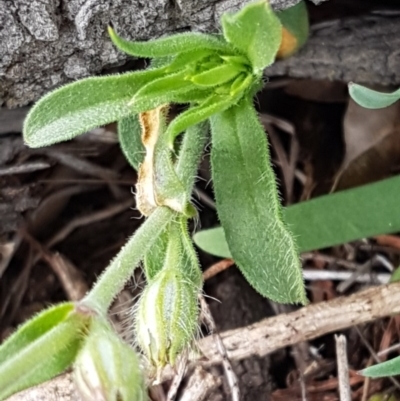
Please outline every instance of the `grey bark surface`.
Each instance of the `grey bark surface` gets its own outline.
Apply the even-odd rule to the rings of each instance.
[[[338,80],[346,82],[354,81],[359,83],[389,85],[398,85],[400,81],[400,16],[386,16],[370,15],[368,16],[332,21],[314,27],[310,38],[306,46],[295,56],[275,63],[264,72],[268,76],[287,75],[293,77]]]
[[[219,28],[219,18],[222,12],[238,10],[248,0],[83,0],[0,0],[0,104],[11,108],[26,105],[57,86],[91,75],[107,72],[111,68],[126,63],[127,57],[115,49],[108,37],[106,31],[107,25],[111,20],[119,34],[129,39],[146,40],[185,30],[208,32],[216,32]],[[300,0],[270,0],[275,9],[287,8],[295,4]],[[325,0],[311,0],[316,4]]]

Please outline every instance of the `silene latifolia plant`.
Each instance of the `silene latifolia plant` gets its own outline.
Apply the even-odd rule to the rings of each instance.
[[[253,101],[254,94],[261,89],[263,69],[274,61],[278,53],[287,56],[305,41],[308,31],[307,14],[303,3],[276,15],[265,0],[260,0],[249,4],[235,14],[225,14],[222,18],[222,35],[184,33],[147,42],[129,42],[118,36],[111,26],[108,30],[112,41],[119,49],[132,56],[152,58],[149,69],[119,75],[87,78],[60,88],[42,98],[32,109],[24,124],[24,140],[30,147],[40,147],[71,139],[97,126],[117,121],[121,147],[127,159],[138,172],[136,191],[137,208],[147,218],[102,274],[90,292],[78,303],[68,302],[54,306],[37,315],[8,338],[0,348],[0,401],[16,392],[49,379],[73,365],[75,381],[84,400],[147,400],[143,370],[152,366],[158,371],[167,364],[173,365],[196,336],[199,312],[198,296],[202,289],[202,274],[188,229],[188,220],[196,215],[191,196],[199,161],[210,130],[212,147],[211,156],[213,181],[219,216],[233,257],[249,283],[264,296],[283,303],[307,303],[295,241],[283,220],[274,176],[271,166],[265,133],[258,120]],[[143,357],[139,357],[134,350],[120,339],[107,320],[107,312],[114,299],[141,262],[148,283],[134,310],[132,326]],[[186,110],[171,120],[167,112],[171,104],[187,104]]]

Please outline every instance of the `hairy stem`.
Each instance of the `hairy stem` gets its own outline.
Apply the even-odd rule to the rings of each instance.
[[[177,217],[177,213],[166,207],[160,207],[152,213],[128,241],[99,278],[94,286],[84,299],[83,302],[100,313],[105,314],[110,306],[115,297],[122,289],[131,276],[133,271],[137,266],[145,255],[153,245],[159,234],[166,226],[169,222]]]

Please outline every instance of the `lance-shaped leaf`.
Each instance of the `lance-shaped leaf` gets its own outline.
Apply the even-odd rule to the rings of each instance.
[[[394,103],[400,99],[400,88],[395,91],[391,93],[385,93],[376,91],[354,83],[349,83],[349,92],[354,101],[358,103],[360,106],[371,109],[377,109],[387,107]]]
[[[224,228],[229,248],[237,264],[250,284],[263,295],[275,301],[285,303],[307,303],[301,271],[301,267],[294,239],[283,220],[274,174],[270,164],[268,147],[264,131],[259,122],[251,100],[246,97],[242,99],[238,105],[211,117],[212,147],[211,159],[213,180],[219,218]]]
[[[207,49],[219,52],[227,52],[228,54],[233,52],[233,48],[221,38],[215,35],[211,35],[193,32],[187,33],[183,33],[170,36],[145,42],[132,42],[124,39],[117,35],[113,28],[108,27],[108,33],[115,46],[124,52],[132,56],[153,58],[158,57],[163,57],[173,55],[184,52],[193,51],[193,49]]]
[[[237,13],[233,14],[224,14],[221,20],[225,39],[240,51],[242,54],[247,56],[251,63],[255,74],[260,75],[265,67],[273,63],[279,48],[282,39],[281,24],[269,4],[266,0],[260,0],[253,3],[250,3]]]
[[[0,401],[19,391],[50,379],[63,371],[71,365],[75,358],[83,339],[82,332],[88,322],[88,317],[78,313],[74,313],[74,305],[70,303],[61,304],[44,311],[22,326],[0,346]]]
[[[165,260],[168,245],[169,235],[169,225],[166,229],[161,232],[155,241],[151,249],[145,256],[143,262],[144,271],[147,281],[150,282],[163,267]]]
[[[143,161],[145,153],[145,149],[141,140],[141,129],[137,113],[128,117],[122,119],[118,121],[118,135],[121,148],[125,157],[133,168],[138,171],[139,166]]]
[[[201,104],[190,108],[172,120],[167,129],[167,134],[169,145],[172,149],[175,138],[182,132],[191,126],[206,120],[214,114],[225,110],[237,102],[239,96],[233,97],[229,95],[223,95],[213,94]]]
[[[71,139],[78,135],[98,126],[119,120],[130,115],[134,112],[128,105],[130,100],[141,87],[164,74],[162,69],[129,73],[120,75],[88,78],[62,87],[46,95],[37,102],[28,115],[24,124],[24,140],[30,147],[40,147]]]
[[[176,172],[186,191],[189,198],[191,197],[194,183],[196,178],[199,163],[206,143],[209,137],[208,133],[209,131],[209,126],[207,122],[203,122],[203,123],[191,126],[187,130],[184,134],[179,150],[179,154],[178,159],[175,164]]]
[[[181,53],[176,56],[167,67],[167,72],[174,72],[182,69],[186,69],[189,67],[196,65],[197,62],[215,53],[211,50],[207,49],[196,49],[190,51]]]
[[[210,69],[201,73],[192,76],[191,81],[196,84],[200,86],[204,86],[209,87],[220,85],[225,83],[235,78],[238,74],[244,70],[244,68],[240,66],[228,63],[223,64],[218,66]]]
[[[180,71],[177,73],[166,75],[149,83],[141,88],[135,95],[129,104],[136,112],[142,112],[154,109],[162,105],[168,104],[176,101],[181,95],[185,95],[189,92],[194,91],[197,93],[199,89],[193,82],[185,79],[186,75],[186,71]],[[195,97],[192,101],[196,101]]]

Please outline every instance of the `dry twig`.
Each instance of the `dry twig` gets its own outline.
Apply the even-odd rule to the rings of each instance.
[[[338,379],[339,387],[340,401],[351,401],[351,392],[349,380],[349,371],[347,355],[347,343],[345,335],[335,336],[337,361]]]

